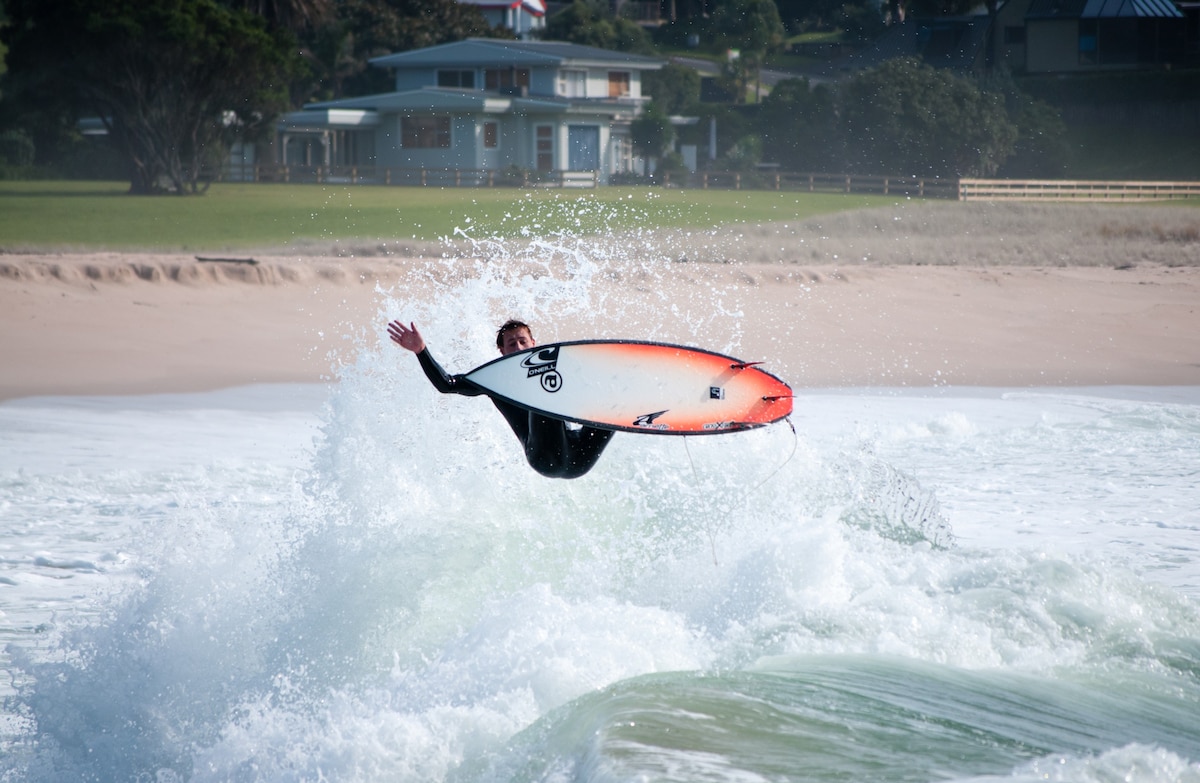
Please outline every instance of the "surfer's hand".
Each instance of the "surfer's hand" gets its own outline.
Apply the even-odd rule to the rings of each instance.
[[[423,338],[413,323],[406,326],[398,320],[388,324],[388,332],[391,339],[400,346],[415,353],[419,353],[426,348]]]

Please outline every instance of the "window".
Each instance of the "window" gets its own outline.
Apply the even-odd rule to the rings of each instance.
[[[420,116],[412,117],[406,116],[401,118],[401,130],[402,146],[406,148],[450,148],[450,117]]]
[[[437,87],[475,88],[475,72],[472,70],[439,70],[437,73]]]
[[[503,68],[499,69],[485,69],[485,89],[490,90],[496,90],[504,88],[528,88],[530,83],[530,74],[529,69],[521,68]]]
[[[558,81],[559,85],[558,92],[560,96],[572,98],[582,98],[586,97],[587,72],[583,70],[565,69],[559,71]]]
[[[484,122],[483,129],[484,144],[485,148],[493,149],[498,147],[498,124],[495,122]]]
[[[631,77],[629,72],[617,71],[610,71],[608,74],[608,94],[610,98],[628,97],[631,93]]]
[[[536,128],[536,155],[538,171],[550,171],[554,169],[553,126],[539,124]]]

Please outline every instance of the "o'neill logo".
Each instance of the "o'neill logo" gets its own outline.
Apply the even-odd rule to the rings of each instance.
[[[671,428],[668,424],[656,423],[657,418],[668,412],[667,410],[664,410],[656,412],[642,415],[637,417],[633,422],[633,426],[638,427],[651,429],[666,430]]]
[[[522,360],[521,366],[527,368],[527,378],[539,377],[542,388],[547,392],[552,393],[557,392],[562,386],[562,379],[556,368],[559,349],[558,345],[546,348],[534,350]]]

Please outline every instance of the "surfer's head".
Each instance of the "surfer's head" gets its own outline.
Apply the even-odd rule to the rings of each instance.
[[[502,355],[507,355],[534,347],[536,344],[529,326],[521,321],[510,319],[498,329],[496,341],[497,347]]]

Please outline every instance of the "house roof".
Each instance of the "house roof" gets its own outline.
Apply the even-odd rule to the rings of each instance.
[[[510,96],[469,89],[429,87],[414,90],[386,93],[308,104],[303,109],[307,112],[320,112],[336,110],[367,110],[381,113],[424,112],[434,111],[455,112],[485,111],[492,113],[504,113],[509,111],[534,110],[542,112],[565,111],[572,107],[572,102],[561,98],[534,96]]]
[[[494,39],[471,38],[463,41],[454,42],[372,58],[370,64],[383,68],[422,68],[444,66],[462,67],[473,66],[515,67],[558,66],[566,64],[608,66],[614,65],[645,70],[656,70],[662,67],[663,60],[566,42],[552,41],[517,41]]]
[[[1182,18],[1183,14],[1179,10],[1170,0],[1033,0],[1026,15],[1026,19],[1089,19],[1112,18]]]

